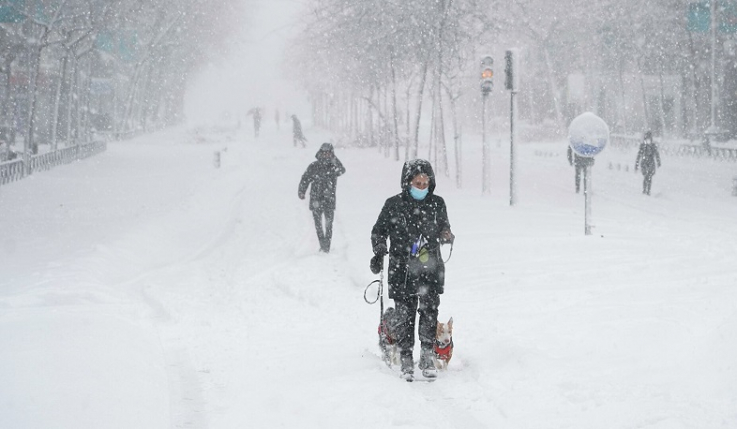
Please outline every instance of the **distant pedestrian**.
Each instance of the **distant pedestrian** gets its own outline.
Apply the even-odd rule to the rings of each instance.
[[[294,113],[291,117],[293,122],[293,143],[296,148],[299,141],[302,145],[302,147],[306,147],[305,141],[308,141],[304,135],[302,129],[301,123],[297,117]]]
[[[643,141],[640,145],[635,164],[635,172],[641,167],[642,173],[644,177],[643,184],[643,194],[650,195],[651,191],[652,179],[656,171],[656,163],[658,168],[661,166],[661,162],[658,149],[653,140],[651,131],[647,131],[644,136]]]
[[[261,112],[261,108],[257,107],[253,108],[248,111],[247,115],[251,115],[253,116],[253,120],[255,137],[257,138],[259,137],[260,125],[262,117]]]
[[[327,253],[330,251],[334,213],[336,205],[336,197],[337,177],[345,173],[345,168],[334,153],[333,145],[329,143],[323,143],[315,156],[317,160],[311,163],[303,175],[299,184],[298,195],[300,199],[305,199],[307,188],[310,187],[310,200],[309,207],[313,214],[316,231],[320,245],[320,251]],[[323,216],[324,218],[324,229],[323,226]]]
[[[594,157],[586,157],[580,156],[573,152],[572,148],[569,145],[567,151],[567,156],[569,164],[575,167],[575,189],[576,193],[580,193],[580,184],[582,172],[587,166],[594,166]]]
[[[280,113],[278,109],[276,109],[275,112],[275,120],[277,128],[277,130],[280,130]]]

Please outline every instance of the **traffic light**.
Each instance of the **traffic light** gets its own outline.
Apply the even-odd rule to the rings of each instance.
[[[492,91],[493,87],[493,58],[490,56],[485,56],[481,58],[480,79],[480,84],[481,90],[483,95],[488,95]]]
[[[514,49],[507,50],[505,54],[505,88],[509,90],[515,91],[519,90],[519,50],[512,48]]]

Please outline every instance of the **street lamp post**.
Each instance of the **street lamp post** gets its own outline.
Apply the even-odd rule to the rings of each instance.
[[[510,172],[509,179],[510,187],[509,202],[510,206],[514,205],[516,196],[514,170],[515,172],[515,151],[516,129],[516,95],[519,90],[519,50],[514,48],[505,52],[505,88],[511,91],[510,94]]]
[[[486,114],[487,99],[493,88],[493,58],[487,55],[481,58],[481,76],[480,85],[482,96],[482,193],[486,194],[490,192],[489,186],[490,178],[490,155],[486,133]]]

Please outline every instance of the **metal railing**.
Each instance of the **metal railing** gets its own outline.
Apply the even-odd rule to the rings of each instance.
[[[17,160],[8,161],[0,163],[0,185],[6,184],[21,179],[25,176],[25,172],[24,163],[22,159],[15,159]]]
[[[92,156],[105,151],[107,148],[107,143],[103,141],[98,141],[85,144],[77,145],[30,157],[29,168],[25,168],[25,163],[22,158],[0,163],[0,185],[2,185],[19,180],[35,172],[48,170],[56,166],[66,164]]]

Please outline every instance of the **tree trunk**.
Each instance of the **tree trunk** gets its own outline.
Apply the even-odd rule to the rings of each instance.
[[[11,86],[12,64],[14,60],[13,55],[8,55],[5,57],[4,76],[4,96],[0,105],[0,124],[7,125],[11,125],[11,110],[12,100]],[[11,144],[15,142],[8,142]]]
[[[565,128],[564,124],[564,120],[560,104],[560,100],[559,91],[555,79],[552,63],[549,52],[547,47],[543,47],[546,65],[548,72],[547,74],[553,97],[557,123],[558,129],[561,134]],[[516,74],[520,71],[515,71]]]
[[[438,89],[438,109],[439,119],[438,123],[439,129],[437,134],[439,137],[440,163],[440,167],[443,171],[445,176],[448,177],[449,173],[446,141],[445,137],[444,116],[442,93],[440,86]]]
[[[454,138],[454,153],[456,172],[456,186],[460,189],[462,186],[462,167],[461,144],[461,135],[457,118],[456,99],[451,95],[449,95],[451,109]]]
[[[82,114],[81,111],[82,96],[81,91],[80,78],[81,70],[78,58],[75,58],[74,65],[75,63],[75,69],[73,77],[73,87],[75,116],[74,137],[74,144],[79,146],[82,134],[81,121]]]
[[[68,92],[68,101],[66,107],[66,132],[65,136],[67,141],[67,145],[73,142],[73,130],[72,126],[73,122],[72,117],[72,112],[74,96],[76,89],[76,79],[78,66],[76,58],[72,58],[72,63],[73,71],[72,76],[70,80]]]
[[[422,67],[421,78],[417,94],[417,109],[415,117],[414,131],[413,158],[417,158],[419,147],[419,140],[420,124],[424,91],[428,66],[428,62],[424,60]],[[409,146],[408,144],[406,153],[405,160],[409,160]]]
[[[392,107],[394,147],[395,147],[395,161],[399,161],[399,141],[398,118],[397,106],[396,87],[396,81],[394,59],[393,50],[391,50],[390,53],[391,78],[392,80]]]
[[[130,84],[128,96],[124,108],[124,114],[121,123],[121,131],[124,132],[132,130],[131,124],[135,99],[139,84],[141,74],[144,63],[141,62],[136,65],[133,77]]]
[[[84,127],[83,125],[84,133],[84,137],[85,141],[90,142],[92,141],[90,110],[91,98],[91,92],[92,66],[92,62],[88,56],[87,63],[87,77],[85,89],[85,104]]]
[[[436,108],[437,108],[435,91],[431,89],[431,98],[432,102],[431,106],[430,129],[430,135],[428,141],[428,145],[427,160],[435,164],[437,159],[433,160],[433,150],[436,146],[433,144],[436,137]]]
[[[661,131],[663,138],[667,134],[665,113],[664,102],[665,93],[664,89],[663,72],[662,67],[659,75],[660,91],[660,97],[659,110],[661,126]]]
[[[367,111],[367,122],[369,137],[369,147],[375,147],[374,128],[373,112],[371,106],[368,106]],[[373,85],[370,87],[369,98],[370,100],[373,96],[374,92],[374,87]]]
[[[37,113],[38,97],[38,88],[40,85],[40,63],[43,47],[39,46],[35,51],[32,51],[31,58],[29,62],[29,66],[32,72],[29,76],[32,83],[29,89],[30,105],[28,129],[28,148],[33,155],[38,154],[38,143],[36,142],[34,133]]]
[[[620,90],[621,98],[621,106],[619,110],[619,114],[621,119],[622,131],[627,134],[627,115],[626,96],[623,73],[624,75],[623,67],[620,66],[619,71]]]
[[[641,88],[642,93],[642,97],[643,107],[645,119],[645,128],[650,130],[651,125],[648,108],[647,101],[647,97],[645,85],[644,80],[644,75],[641,70],[639,66],[639,59],[638,62],[638,71]]]
[[[436,162],[447,178],[449,174],[448,168],[447,151],[444,131],[444,118],[442,104],[442,91],[441,82],[443,74],[443,32],[445,28],[446,21],[449,10],[452,6],[453,0],[450,0],[442,6],[443,9],[442,18],[439,25],[438,32],[438,40],[437,45],[438,56],[437,79],[436,86],[437,100],[438,128],[436,131],[436,152],[440,150],[440,162],[437,161],[438,154],[436,154]]]
[[[66,51],[60,63],[59,72],[59,76],[54,95],[54,105],[52,113],[51,150],[56,151],[57,150],[58,132],[58,124],[60,116],[60,103],[63,84],[66,80],[69,55]]]

